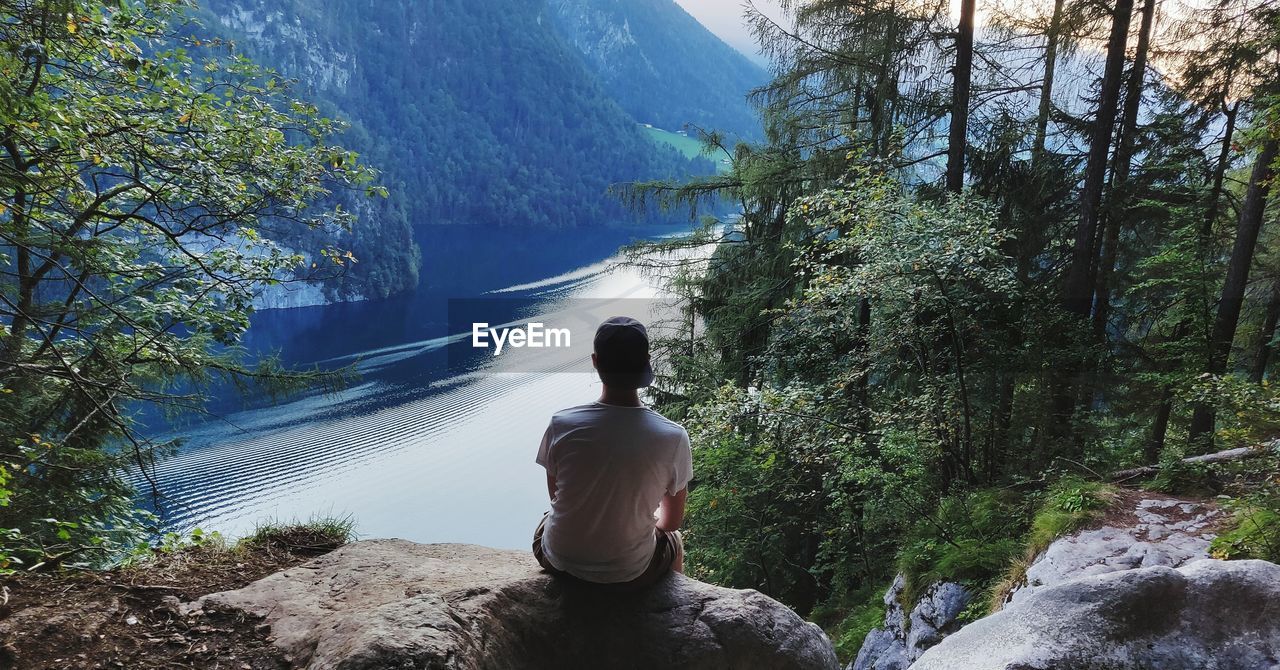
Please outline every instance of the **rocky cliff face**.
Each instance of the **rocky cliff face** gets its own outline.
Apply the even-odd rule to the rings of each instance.
[[[558,581],[541,572],[529,552],[495,550],[468,545],[423,545],[400,540],[375,540],[356,543],[238,590],[207,596],[185,608],[240,612],[264,618],[276,645],[287,652],[295,665],[316,670],[368,670],[392,668],[646,668],[822,670],[837,668],[834,650],[822,631],[779,603],[756,592],[719,588],[675,574],[640,595],[603,595]]]
[[[677,131],[688,123],[747,139],[757,139],[760,134],[760,120],[746,98],[748,91],[767,82],[767,74],[700,24],[672,0],[549,0],[546,11],[550,21],[565,41],[575,48],[608,92],[635,121]]]
[[[283,11],[275,4],[247,4],[228,5],[227,9],[215,15],[218,22],[234,34],[243,36],[260,49],[271,54],[272,66],[297,78],[313,90],[328,92],[345,93],[358,65],[354,54],[335,41],[328,39],[316,29],[308,29],[297,15]]]
[[[900,574],[884,597],[886,613],[884,626],[873,630],[869,633],[856,659],[850,666],[850,670],[905,670],[927,650],[961,627],[956,619],[972,599],[973,594],[962,585],[951,582],[941,582],[930,587],[908,614],[902,609],[901,597],[905,582]]]
[[[593,6],[584,0],[551,0],[549,8],[557,18],[563,33],[571,44],[577,48],[599,73],[609,79],[616,79],[628,70],[638,70],[650,76],[658,76],[658,69],[637,42],[631,29],[629,20],[623,15],[616,15]],[[634,63],[625,62],[634,59]]]

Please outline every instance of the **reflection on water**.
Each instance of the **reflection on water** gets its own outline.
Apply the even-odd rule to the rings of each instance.
[[[478,354],[474,373],[450,374],[446,352],[448,299],[473,296],[535,297],[550,310],[572,298],[643,298],[655,295],[650,279],[610,262],[617,247],[640,235],[626,230],[551,232],[471,228],[423,228],[418,232],[424,251],[423,286],[412,295],[385,301],[270,311],[256,315],[245,345],[253,352],[276,351],[288,364],[355,365],[361,376],[357,383],[338,395],[311,394],[278,404],[222,397],[210,405],[219,418],[179,428],[185,446],[155,468],[167,523],[176,528],[200,527],[234,536],[244,534],[260,520],[304,518],[317,514],[353,515],[362,537],[400,537],[427,542],[466,542],[506,548],[523,548],[546,505],[545,478],[532,459],[550,414],[564,407],[590,401],[600,392],[594,374],[497,373],[485,370],[486,360]],[[673,230],[647,230],[643,236],[671,234]]]

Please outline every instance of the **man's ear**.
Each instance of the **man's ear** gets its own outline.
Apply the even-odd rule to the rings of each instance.
[[[593,368],[598,370],[597,354],[593,353],[591,355],[591,360]]]

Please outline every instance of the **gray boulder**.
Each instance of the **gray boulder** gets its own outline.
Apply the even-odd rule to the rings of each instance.
[[[264,618],[275,641],[298,666],[314,670],[567,668],[728,668],[829,669],[838,667],[833,648],[823,632],[781,604],[757,592],[719,588],[676,574],[638,595],[607,595],[562,582],[542,573],[529,553],[453,544],[424,545],[400,540],[373,540],[352,544],[302,565],[265,578],[239,590],[205,596],[187,609],[240,611]]]
[[[1159,566],[1088,576],[1041,588],[993,615],[970,624],[925,653],[910,670],[1045,670],[1067,668],[1074,670],[1280,670],[1280,566],[1262,561],[1228,561],[1200,560],[1177,569]]]
[[[904,584],[903,575],[898,575],[884,597],[886,611],[884,627],[871,630],[866,637],[856,659],[848,666],[848,670],[904,670],[928,649],[959,628],[957,618],[971,600],[972,595],[965,587],[953,582],[941,582],[929,587],[908,615],[903,611],[900,601]]]
[[[848,666],[848,670],[905,670],[911,663],[911,659],[907,655],[906,642],[891,630],[884,628],[878,628],[870,631],[864,639],[863,643],[855,660]]]

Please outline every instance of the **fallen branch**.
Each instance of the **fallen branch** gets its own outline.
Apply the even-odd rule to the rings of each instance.
[[[155,591],[181,591],[183,587],[163,585],[135,584],[117,583],[112,583],[111,586],[132,590]]]
[[[1265,447],[1245,447],[1221,451],[1210,454],[1189,457],[1181,460],[1182,464],[1208,464],[1237,461],[1264,456],[1271,454],[1273,450]],[[1160,471],[1160,465],[1150,465],[1123,470],[1112,473],[1110,479],[1114,482],[1121,482],[1138,477],[1154,475]]]

